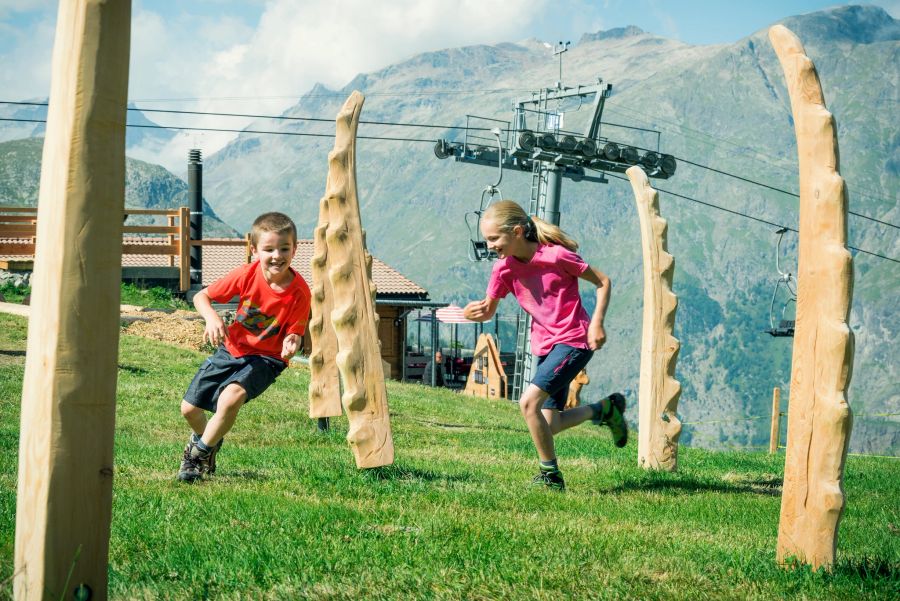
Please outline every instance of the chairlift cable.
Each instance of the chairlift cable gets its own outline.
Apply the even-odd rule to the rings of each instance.
[[[655,187],[653,188],[658,191],[675,197],[680,198],[739,216],[768,225],[779,228],[784,228],[790,231],[799,233],[798,229],[757,217],[731,209],[670,191]],[[900,264],[900,260],[853,246],[847,245],[847,248],[862,253]],[[619,176],[609,172],[603,172],[607,176],[624,181],[631,182],[627,178]],[[591,170],[601,172],[601,170],[595,169]]]

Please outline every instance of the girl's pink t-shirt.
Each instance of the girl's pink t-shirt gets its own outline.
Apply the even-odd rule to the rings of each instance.
[[[526,263],[510,256],[497,261],[493,268],[487,290],[487,297],[494,299],[501,299],[511,292],[525,311],[532,317],[531,336],[531,350],[534,355],[541,356],[548,354],[554,345],[562,343],[577,348],[589,348],[587,336],[590,320],[582,304],[578,289],[578,277],[588,269],[588,265],[578,254],[559,245],[541,244],[530,261]]]

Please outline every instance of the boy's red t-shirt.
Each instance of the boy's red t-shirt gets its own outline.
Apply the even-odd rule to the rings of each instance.
[[[303,335],[309,316],[311,297],[309,287],[303,278],[291,268],[294,278],[283,292],[274,291],[266,281],[258,260],[233,270],[207,288],[207,293],[212,300],[218,303],[225,303],[238,295],[239,301],[235,321],[228,327],[228,336],[224,343],[227,350],[235,357],[250,355],[266,355],[280,360],[284,338],[289,334]]]

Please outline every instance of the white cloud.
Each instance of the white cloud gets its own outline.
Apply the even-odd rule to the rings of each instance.
[[[290,106],[317,82],[332,87],[342,87],[358,74],[378,69],[424,51],[480,43],[495,43],[519,37],[550,5],[547,0],[463,0],[425,3],[419,0],[396,0],[386,3],[357,0],[273,0],[267,4],[254,31],[243,22],[225,17],[180,17],[165,19],[159,14],[143,9],[134,16],[130,97],[139,101],[146,99],[197,98],[190,109],[277,114]],[[178,135],[168,146],[162,164],[181,171],[187,149],[198,142],[209,155],[235,136],[231,134],[185,132]],[[178,123],[204,127],[245,127],[248,120],[215,118],[168,118],[150,115],[152,119],[171,125]],[[143,106],[160,106],[160,101],[139,103]],[[238,105],[233,99],[246,99]]]

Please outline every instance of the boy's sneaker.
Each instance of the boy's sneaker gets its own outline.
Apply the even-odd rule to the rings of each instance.
[[[628,429],[627,422],[625,418],[626,398],[620,393],[613,393],[606,399],[608,400],[606,412],[601,418],[591,420],[596,425],[601,426],[605,425],[609,427],[611,431],[613,440],[615,445],[620,448],[626,446],[628,437]]]
[[[541,469],[537,475],[533,478],[532,485],[537,486],[545,486],[551,489],[561,491],[565,491],[565,484],[560,470],[551,470],[549,471]]]
[[[208,473],[211,475],[215,474],[216,468],[216,456],[222,446],[224,441],[224,436],[211,451],[209,457],[209,464]]]
[[[204,453],[192,440],[188,444],[185,448],[179,472],[177,476],[178,480],[190,483],[202,478],[209,470],[209,459],[212,452],[208,452]]]

